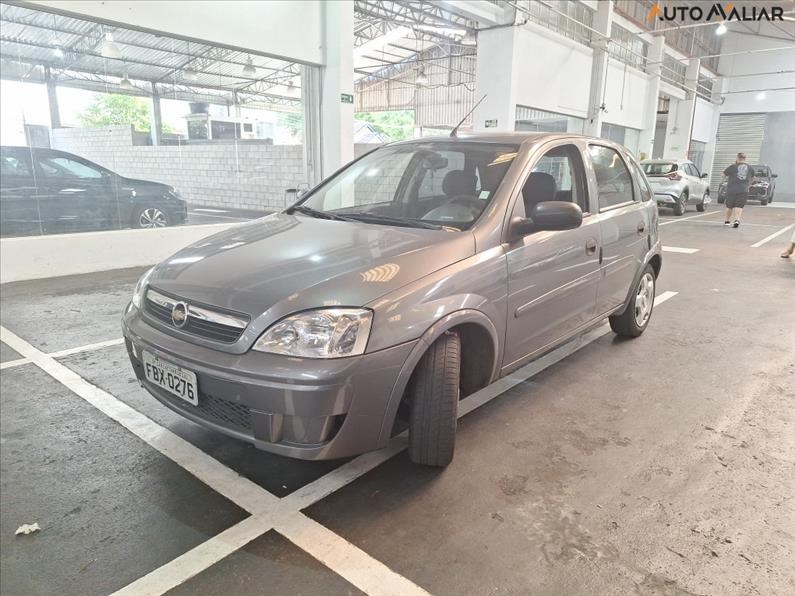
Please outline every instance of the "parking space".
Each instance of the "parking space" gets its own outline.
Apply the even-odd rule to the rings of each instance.
[[[369,593],[395,594],[656,593],[740,594],[792,592],[789,564],[795,554],[790,499],[795,487],[791,466],[795,448],[791,403],[795,395],[795,312],[791,306],[795,264],[779,258],[787,234],[759,243],[795,222],[795,210],[749,206],[740,229],[723,228],[721,208],[704,213],[662,218],[661,236],[667,249],[657,291],[659,303],[648,331],[637,341],[618,340],[604,325],[461,403],[464,410],[484,404],[460,419],[456,458],[444,472],[410,465],[399,437],[390,449],[347,461],[299,462],[271,455],[194,425],[158,404],[135,381],[120,338],[119,316],[142,269],[8,285],[3,288],[2,307],[2,374],[2,593],[47,593],[54,584],[65,594],[106,593],[128,587],[128,593],[338,594]],[[16,526],[37,521],[42,531],[14,538]]]

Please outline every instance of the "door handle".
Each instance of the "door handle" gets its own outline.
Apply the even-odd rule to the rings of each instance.
[[[585,247],[586,251],[586,254],[591,255],[595,253],[597,248],[597,243],[594,239],[589,239],[586,243]]]
[[[645,231],[646,227],[646,225],[644,221],[642,221],[637,224],[637,231],[640,235],[641,234]]]

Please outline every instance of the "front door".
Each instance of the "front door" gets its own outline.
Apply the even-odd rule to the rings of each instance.
[[[42,234],[42,229],[40,224],[38,200],[39,196],[37,189],[31,161],[30,150],[26,148],[4,148],[0,149],[0,231],[4,236],[15,235]]]
[[[594,176],[592,181],[597,197],[602,244],[602,278],[600,282],[597,301],[597,314],[602,315],[614,309],[625,302],[643,258],[649,247],[649,234],[652,223],[636,189],[626,159],[614,148],[597,144],[591,144],[588,152]]]
[[[69,154],[38,149],[35,153],[38,168],[40,185],[45,196],[41,199],[42,218],[48,231],[77,231],[108,228],[110,221],[118,220],[118,206],[116,198],[115,185],[110,175],[98,166]]]
[[[531,167],[521,191],[514,204],[512,217],[524,217],[536,202],[557,200],[576,202],[584,211],[583,225],[575,230],[534,232],[507,246],[508,302],[503,366],[504,372],[513,369],[546,350],[593,319],[600,271],[598,256],[599,228],[597,218],[590,215],[589,200],[581,150],[574,144],[562,144],[550,148]]]

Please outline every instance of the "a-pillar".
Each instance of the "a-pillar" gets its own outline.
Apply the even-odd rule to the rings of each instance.
[[[604,112],[602,108],[607,76],[608,58],[608,45],[611,31],[613,16],[613,2],[598,2],[596,11],[593,20],[593,27],[600,35],[594,34],[592,46],[594,51],[593,56],[591,82],[589,92],[589,115],[585,125],[585,134],[593,136],[601,136],[601,131]]]
[[[151,95],[152,106],[150,122],[151,133],[150,133],[152,145],[157,146],[161,144],[162,134],[162,117],[159,91],[156,84],[152,81],[151,86],[152,97]]]
[[[696,94],[700,65],[700,61],[697,57],[689,61],[685,76],[685,86],[686,96],[684,100],[671,100],[664,153],[665,159],[687,159],[689,148],[696,101]]]
[[[643,118],[644,124],[639,136],[639,152],[643,154],[648,158],[652,156],[656,127],[656,120],[659,98],[661,75],[661,68],[664,55],[665,41],[663,35],[656,35],[648,50],[646,71],[648,76],[648,83]]]
[[[45,67],[45,77],[50,117],[50,125],[51,129],[60,128],[61,126],[60,116],[57,95],[57,87],[55,82],[51,77],[51,73],[49,67]]]
[[[482,101],[474,110],[472,119],[474,131],[508,132],[515,130],[516,110],[516,79],[518,75],[515,46],[516,37],[519,33],[517,26],[502,28],[481,30],[478,34],[478,47],[476,63],[475,90],[474,102]]]
[[[340,167],[353,159],[354,153],[353,135],[354,131],[353,117],[354,111],[353,99],[354,87],[353,72],[354,2],[322,2],[324,65],[321,72],[321,83],[318,95],[320,100],[320,132],[319,137],[321,149],[321,172],[323,178],[327,177]]]

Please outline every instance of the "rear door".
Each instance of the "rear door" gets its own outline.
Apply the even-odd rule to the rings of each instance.
[[[514,200],[510,217],[524,217],[535,202],[550,200],[570,201],[579,204],[584,213],[583,224],[575,230],[534,232],[506,246],[508,281],[508,304],[503,370],[513,369],[568,336],[593,319],[600,271],[598,257],[599,229],[598,220],[591,212],[586,174],[580,147],[572,143],[551,144],[539,159],[530,164],[521,189]]]
[[[38,234],[42,233],[39,215],[38,196],[30,152],[27,148],[5,148],[0,148],[0,232],[4,235],[15,235]]]
[[[40,185],[45,195],[42,201],[42,216],[46,226],[54,230],[74,231],[95,229],[108,227],[108,221],[118,220],[118,207],[116,196],[115,185],[109,172],[88,161],[67,153],[43,150],[36,150],[34,153]]]
[[[636,273],[649,246],[649,232],[651,225],[648,213],[641,202],[640,189],[633,177],[626,157],[615,148],[597,143],[590,143],[588,152],[590,167],[592,192],[597,199],[599,213],[598,218],[601,231],[602,269],[597,298],[597,313],[602,315],[623,304],[634,281]]]

